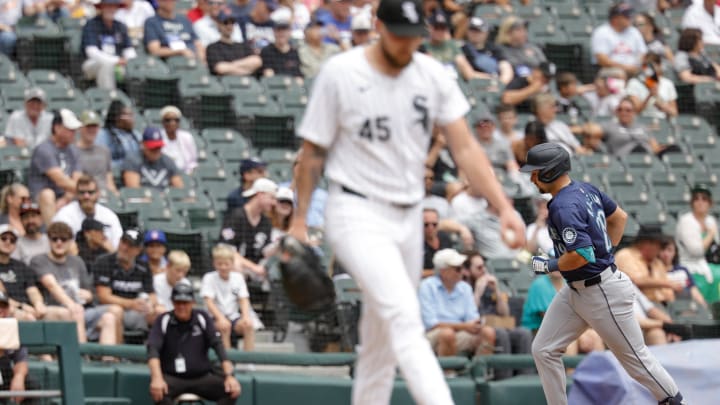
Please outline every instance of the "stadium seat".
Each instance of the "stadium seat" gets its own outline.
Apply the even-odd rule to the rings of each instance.
[[[520,270],[521,263],[517,260],[513,259],[488,259],[486,263],[488,268],[492,270],[494,274],[498,275],[502,273],[514,273]]]
[[[101,112],[104,114],[113,100],[121,100],[125,105],[132,106],[133,103],[129,96],[119,89],[111,90],[103,89],[96,87],[92,87],[85,90],[85,96],[93,110]]]
[[[168,250],[180,249],[186,252],[191,259],[193,275],[201,275],[206,272],[210,264],[209,253],[204,246],[206,246],[202,231],[198,230],[187,230],[171,229],[165,231],[167,238],[167,242]]]
[[[254,115],[254,129],[253,144],[257,149],[272,148],[297,148],[298,139],[295,135],[295,117],[284,113],[279,113],[265,112],[263,113],[258,113]]]
[[[654,156],[649,154],[632,153],[622,158],[622,161],[626,169],[631,173],[642,175],[649,172],[658,171],[666,171],[667,169],[659,159]]]
[[[181,210],[188,208],[210,209],[213,203],[202,193],[198,193],[196,189],[187,184],[186,187],[181,189],[177,188],[171,188],[167,190],[166,195],[170,204],[174,209]]]
[[[59,72],[55,70],[45,69],[34,69],[27,72],[27,77],[31,84],[42,88],[48,91],[55,89],[60,89],[69,90],[74,88],[72,82],[65,77]]]

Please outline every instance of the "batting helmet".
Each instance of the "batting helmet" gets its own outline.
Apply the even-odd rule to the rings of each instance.
[[[566,149],[555,143],[543,143],[533,147],[527,152],[526,163],[520,170],[523,172],[531,172],[539,169],[538,179],[542,182],[547,183],[552,182],[562,175],[569,172],[571,168],[570,156]]]

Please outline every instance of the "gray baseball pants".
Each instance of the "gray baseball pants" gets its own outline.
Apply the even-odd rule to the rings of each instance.
[[[541,380],[548,405],[567,405],[565,370],[561,358],[567,346],[576,339],[589,327],[594,329],[613,353],[630,376],[646,387],[659,402],[678,393],[678,388],[672,378],[652,355],[645,344],[641,330],[633,311],[634,292],[630,278],[620,271],[606,270],[602,274],[602,281],[598,284],[586,287],[580,282],[573,282],[572,287],[566,284],[556,295],[546,313],[532,346],[532,352]]]

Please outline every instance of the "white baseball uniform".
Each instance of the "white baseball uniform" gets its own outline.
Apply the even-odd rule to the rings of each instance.
[[[339,260],[354,278],[363,292],[363,312],[360,327],[360,342],[353,395],[353,404],[389,404],[397,364],[406,380],[411,393],[418,403],[438,405],[453,403],[441,370],[423,331],[417,294],[422,268],[422,201],[424,193],[424,165],[434,123],[445,125],[462,118],[470,108],[455,81],[448,77],[442,65],[428,56],[416,52],[411,63],[396,77],[384,75],[370,65],[362,48],[356,48],[332,58],[324,65],[315,81],[312,95],[298,132],[301,137],[327,150],[325,174],[329,181],[329,196],[326,209],[326,235]]]

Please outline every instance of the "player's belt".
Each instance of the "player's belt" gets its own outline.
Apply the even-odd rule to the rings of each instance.
[[[347,187],[343,185],[341,185],[341,190],[345,193],[361,198],[365,199],[370,200],[370,198],[364,194],[361,193]],[[416,205],[417,204],[409,204],[393,203],[389,202],[387,203],[391,205],[394,207],[404,209],[410,208]]]
[[[615,273],[616,269],[616,265],[611,265],[602,272],[601,273],[587,279],[570,282],[568,284],[570,288],[576,291],[582,289],[593,286],[599,284],[609,278]]]

